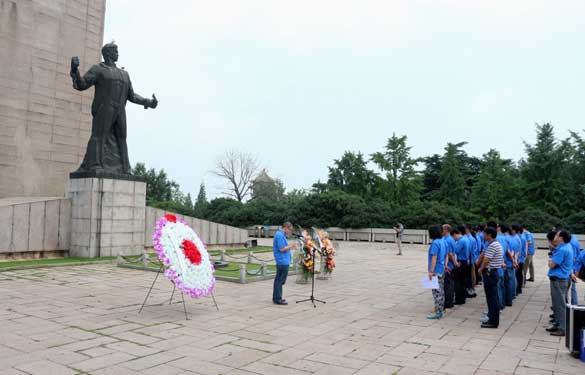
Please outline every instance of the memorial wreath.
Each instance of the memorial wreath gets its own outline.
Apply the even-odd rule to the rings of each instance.
[[[153,237],[153,244],[158,258],[165,268],[165,274],[175,285],[179,289],[192,298],[204,297],[212,294],[215,286],[214,267],[205,245],[198,235],[186,222],[172,214],[168,214],[158,219]]]

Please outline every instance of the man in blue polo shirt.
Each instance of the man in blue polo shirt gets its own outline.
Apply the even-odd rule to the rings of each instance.
[[[470,255],[471,255],[469,239],[460,232],[465,230],[464,226],[457,229],[453,229],[451,232],[451,236],[456,242],[455,251],[457,262],[456,269],[454,270],[455,286],[455,305],[461,305],[466,303],[466,278],[469,272]]]
[[[287,278],[289,269],[291,262],[291,254],[290,250],[296,249],[296,244],[289,245],[286,236],[292,234],[293,227],[290,222],[286,222],[281,229],[276,232],[273,243],[273,252],[277,270],[274,282],[273,293],[273,303],[280,305],[286,305],[289,303],[282,298],[283,288]]]
[[[527,229],[525,225],[522,226],[523,233],[522,234],[527,244],[527,253],[524,265],[523,276],[524,279],[523,286],[525,286],[526,281],[534,282],[534,269],[533,258],[535,253],[535,249],[534,238],[531,232]],[[528,271],[531,274],[527,280]]]
[[[499,299],[500,305],[501,310],[505,309],[506,305],[506,287],[505,280],[507,267],[508,263],[505,261],[508,255],[509,249],[509,242],[504,230],[507,231],[507,226],[503,225],[497,225],[497,235],[496,239],[502,248],[504,261],[503,262],[504,267],[498,269],[498,273],[499,277],[498,284]]]
[[[452,227],[448,224],[444,224],[442,228],[443,228],[443,241],[445,245],[446,251],[446,265],[444,283],[445,297],[445,301],[444,308],[452,308],[454,305],[455,283],[454,279],[454,275],[457,262],[455,252],[455,240],[451,237],[451,233]]]
[[[566,304],[566,298],[569,287],[569,282],[573,269],[573,265],[574,257],[573,250],[570,244],[571,236],[568,232],[563,230],[556,233],[552,244],[557,247],[553,252],[552,256],[548,263],[549,268],[548,275],[550,280],[551,298],[552,306],[554,314],[555,325],[550,326],[547,330],[552,336],[565,336]]]
[[[515,223],[512,227],[512,239],[515,243],[516,248],[517,246],[517,251],[515,251],[515,259],[517,266],[515,270],[516,294],[522,294],[523,278],[523,268],[526,256],[526,243],[523,237],[521,236],[522,232],[521,226]]]
[[[570,244],[572,248],[574,257],[574,261],[575,263],[578,257],[579,257],[581,248],[580,243],[576,235],[572,235],[571,238]],[[571,304],[574,305],[578,305],[578,297],[576,287],[576,283],[572,281],[571,282]]]

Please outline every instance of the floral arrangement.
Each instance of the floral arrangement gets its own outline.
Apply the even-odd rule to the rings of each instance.
[[[189,296],[193,298],[208,296],[213,292],[215,285],[214,268],[205,244],[190,226],[184,221],[171,214],[167,214],[157,220],[156,227],[153,237],[153,245],[158,258],[165,268],[165,275],[174,283],[176,287]]]
[[[316,232],[318,238],[319,238],[321,253],[323,258],[322,258],[325,262],[324,273],[331,273],[336,266],[334,258],[335,256],[335,249],[331,241],[328,237],[328,233],[323,230],[318,229]]]
[[[301,248],[299,257],[299,261],[302,267],[304,279],[307,280],[311,275],[314,271],[314,266],[312,255],[313,251],[319,248],[317,244],[313,241],[306,230],[302,231]]]

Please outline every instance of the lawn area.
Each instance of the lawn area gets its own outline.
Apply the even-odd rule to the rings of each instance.
[[[244,248],[230,249],[226,249],[226,254],[232,255],[239,254],[246,254],[251,251],[254,253],[263,253],[270,252],[272,251],[272,247],[266,246],[256,246],[258,247]],[[220,250],[209,250],[209,254],[216,256],[220,255]]]
[[[216,276],[239,279],[239,265],[242,263],[234,262],[230,262],[227,267],[216,268],[215,273]],[[251,278],[258,277],[253,274],[259,271],[261,267],[260,264],[246,264],[247,278]],[[268,275],[276,273],[276,265],[267,265]],[[160,268],[160,264],[155,262],[150,262],[148,267],[152,269],[157,270]],[[127,263],[128,265],[142,267],[143,263],[139,261]],[[259,273],[258,276],[262,276]]]
[[[55,265],[83,263],[91,262],[112,261],[118,257],[112,256],[110,257],[91,258],[83,257],[74,257],[47,259],[20,260],[12,261],[0,261],[0,270],[9,268],[20,267],[29,267],[37,266],[39,267]],[[250,251],[257,253],[262,253],[271,252],[273,248],[266,246],[260,246],[256,247],[250,248],[226,249],[226,254],[231,255],[246,254]],[[216,274],[227,277],[239,277],[239,267],[237,263],[233,263],[226,270],[217,270]],[[247,271],[257,270],[260,266],[259,265],[247,264]],[[214,256],[220,256],[220,250],[209,250],[209,253]],[[139,256],[125,256],[126,259],[137,262]],[[148,254],[151,259],[156,259],[156,254],[152,252]],[[275,271],[275,266],[268,266],[268,270]],[[154,264],[150,267],[158,268],[158,264]],[[237,271],[229,271],[234,269]]]

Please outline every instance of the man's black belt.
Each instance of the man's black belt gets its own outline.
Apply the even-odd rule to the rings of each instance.
[[[561,278],[554,276],[549,276],[549,280],[552,281],[567,281],[570,279],[566,278]]]

